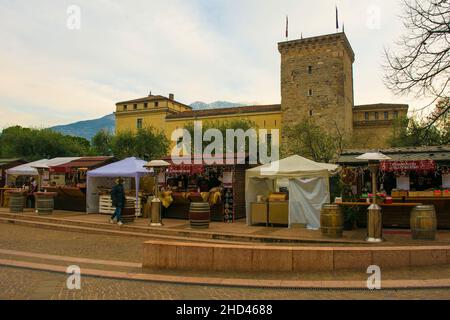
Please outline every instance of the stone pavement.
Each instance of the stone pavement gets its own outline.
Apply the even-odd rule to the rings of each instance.
[[[373,292],[357,290],[301,290],[257,289],[195,285],[173,284],[98,278],[87,276],[82,277],[82,291],[69,291],[65,286],[67,275],[55,273],[0,266],[0,299],[226,299],[240,300],[247,299],[450,299],[450,289],[404,290],[386,290]],[[10,250],[18,250],[35,253],[97,259],[126,261],[131,265],[141,262],[142,248],[142,239],[109,236],[42,229],[4,224],[0,224],[0,247],[3,251]],[[268,279],[272,278],[314,280],[360,280],[367,279],[367,275],[353,272],[324,273],[319,272],[307,274],[247,274],[247,277]],[[415,270],[404,269],[394,272],[383,272],[383,279],[438,279],[450,277],[450,266],[435,268],[422,268]],[[242,274],[222,274],[214,272],[203,276],[226,276],[231,278],[242,276]],[[5,256],[0,253],[0,258],[27,260],[13,255]],[[198,271],[182,274],[188,276],[202,276]],[[181,275],[175,271],[166,271],[167,275]],[[50,263],[44,260],[33,259],[33,262]],[[69,262],[62,262],[61,265],[67,266]],[[88,265],[93,269],[97,266]]]
[[[161,299],[168,300],[179,299],[183,300],[187,299],[196,300],[204,299],[219,300],[265,300],[269,299],[278,300],[290,299],[294,300],[313,299],[324,299],[328,300],[343,299],[385,300],[398,299],[415,299],[419,300],[432,299],[450,300],[450,289],[400,290],[365,291],[361,290],[286,290],[234,288],[153,283],[134,281],[105,279],[89,277],[81,277],[81,290],[67,290],[66,285],[66,275],[53,273],[4,267],[0,267],[0,299],[31,299],[64,300],[80,299],[91,300],[105,300],[118,299],[122,300],[133,299],[156,300]]]
[[[142,239],[71,232],[55,230],[50,230],[6,224],[0,224],[0,249],[21,251],[62,256],[123,261],[131,263],[142,263]],[[261,279],[304,280],[366,280],[368,275],[364,272],[350,272],[338,271],[333,273],[327,272],[301,273],[257,273],[245,274],[233,272],[213,272],[207,273],[196,271],[185,271],[182,275],[197,277],[205,276],[212,277],[244,278]],[[450,265],[435,267],[423,267],[414,269],[402,268],[396,271],[383,271],[383,279],[433,279],[450,278]],[[0,253],[0,258],[43,263],[59,264],[67,266],[68,262],[64,261],[60,263],[43,259],[29,259]],[[181,275],[178,270],[148,270],[153,274]],[[80,263],[81,267],[100,269],[104,270],[105,266]],[[108,267],[108,270],[129,271],[129,268]]]
[[[204,230],[196,230],[190,229],[189,222],[185,220],[171,219],[164,219],[164,226],[155,228],[148,226],[148,219],[139,218],[133,223],[119,227],[108,224],[108,216],[97,214],[86,214],[78,212],[72,212],[56,210],[52,215],[44,216],[39,216],[30,209],[26,209],[24,213],[15,216],[20,218],[24,218],[28,217],[34,221],[50,222],[57,220],[60,225],[81,225],[96,228],[128,232],[137,232],[147,234],[157,234],[169,236],[188,236],[196,238],[207,238],[213,234],[215,239],[239,241],[261,241],[261,239],[266,239],[272,241],[306,241],[308,246],[311,242],[321,243],[325,242],[338,243],[352,245],[366,245],[365,239],[366,233],[366,229],[361,229],[350,231],[345,231],[343,237],[339,239],[324,238],[319,231],[315,231],[298,228],[291,228],[256,226],[247,226],[244,220],[239,220],[234,223],[211,222],[210,227]],[[404,229],[399,230],[393,229],[384,229],[384,237],[387,241],[381,245],[432,245],[441,244],[445,245],[450,243],[450,230],[439,230],[436,241],[423,241],[412,240],[410,230]],[[0,208],[0,214],[3,218],[12,217],[7,208]]]

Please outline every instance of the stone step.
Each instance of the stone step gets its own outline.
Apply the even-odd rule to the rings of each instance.
[[[280,236],[275,237],[271,236],[244,234],[236,234],[221,232],[202,231],[173,229],[164,228],[135,226],[131,224],[126,224],[120,227],[120,231],[124,231],[132,233],[143,234],[147,234],[151,237],[162,236],[172,237],[175,239],[183,238],[184,239],[188,238],[194,241],[202,241],[213,242],[220,241],[227,242],[246,243],[250,242],[255,243],[289,243],[293,244],[312,243],[339,244],[350,244],[360,245],[367,244],[363,241],[359,241],[355,240],[349,241],[338,239],[308,239],[292,238]],[[56,218],[48,216],[38,216],[0,212],[0,218],[12,219],[24,221],[50,223],[54,225],[75,226],[114,231],[118,230],[119,226],[107,223],[108,216],[105,216],[105,223],[86,221],[79,220],[75,218]]]
[[[14,250],[0,249],[0,259],[10,259],[20,261],[35,263],[49,263],[66,267],[74,265],[78,266],[82,269],[86,268],[105,269],[117,271],[138,272],[142,272],[142,263],[126,261],[109,260],[88,258],[76,256],[65,256],[43,253],[22,251]]]
[[[104,228],[99,228],[89,227],[59,223],[51,223],[31,220],[23,219],[16,219],[9,217],[0,217],[0,223],[8,223],[25,226],[64,231],[85,233],[110,235],[132,237],[142,238],[143,240],[156,239],[161,239],[169,241],[185,241],[187,237],[178,237],[159,234],[131,232],[119,230],[117,226],[115,230]],[[240,243],[233,241],[209,240],[210,239],[195,238],[191,237],[190,236],[189,241],[196,242],[204,242],[225,243],[229,244]]]
[[[289,289],[315,289],[320,290],[353,289],[368,290],[366,281],[348,280],[307,280],[259,279],[220,277],[190,276],[159,274],[132,272],[126,272],[107,270],[83,268],[82,275],[86,276],[133,281],[144,281],[162,283],[209,286],[232,287],[256,288]],[[382,290],[395,289],[444,288],[450,288],[450,279],[446,278],[437,279],[383,280],[382,285]],[[0,265],[9,267],[36,270],[66,274],[66,267],[61,265],[40,263],[0,258]]]

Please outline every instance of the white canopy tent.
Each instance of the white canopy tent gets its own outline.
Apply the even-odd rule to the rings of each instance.
[[[132,157],[92,170],[87,172],[87,197],[86,201],[87,209],[86,207],[87,213],[97,213],[99,209],[99,196],[97,188],[101,186],[113,187],[116,178],[120,177],[125,178],[135,178],[136,200],[137,204],[139,200],[139,192],[140,178],[154,171],[152,170],[148,170],[143,166],[148,162]]]
[[[76,160],[81,159],[81,157],[59,157],[51,159],[50,159],[44,162],[36,164],[33,164],[32,167],[38,169],[48,169],[53,166],[57,166],[65,164]]]
[[[246,195],[247,224],[251,226],[250,202],[256,202],[258,195],[267,196],[272,192],[276,191],[276,186],[281,181],[288,181],[287,185],[289,190],[289,226],[296,224],[305,224],[312,229],[318,229],[320,226],[320,213],[322,205],[330,202],[329,179],[330,175],[334,175],[338,170],[338,165],[321,163],[315,162],[297,155],[290,157],[251,169],[246,171],[246,185],[245,189]]]
[[[38,168],[48,169],[50,166],[54,166],[64,164],[80,158],[78,157],[58,157],[60,158],[47,159],[43,159],[36,161],[17,166],[6,170],[6,183],[8,183],[8,176],[32,176],[36,177],[39,176]]]

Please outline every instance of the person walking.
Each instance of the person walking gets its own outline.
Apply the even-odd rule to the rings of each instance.
[[[35,208],[35,198],[34,194],[37,190],[38,185],[37,184],[37,183],[33,177],[31,177],[29,181],[28,192],[27,199],[28,197],[28,207],[31,208]]]
[[[111,193],[112,206],[116,208],[115,211],[110,220],[110,223],[115,223],[116,221],[119,226],[123,225],[123,223],[121,217],[122,211],[125,206],[126,199],[123,184],[124,180],[122,178],[118,178],[117,180],[116,178],[116,185],[112,188]]]

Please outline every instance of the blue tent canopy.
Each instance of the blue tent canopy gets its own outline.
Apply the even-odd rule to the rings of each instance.
[[[136,196],[136,205],[138,204],[139,198],[139,190],[140,178],[152,172],[152,170],[149,170],[143,167],[147,162],[139,159],[135,157],[131,157],[114,163],[109,164],[99,168],[87,172],[87,213],[93,213],[98,212],[98,194],[96,181],[101,180],[98,178],[115,178],[119,177],[130,178],[135,178]]]

